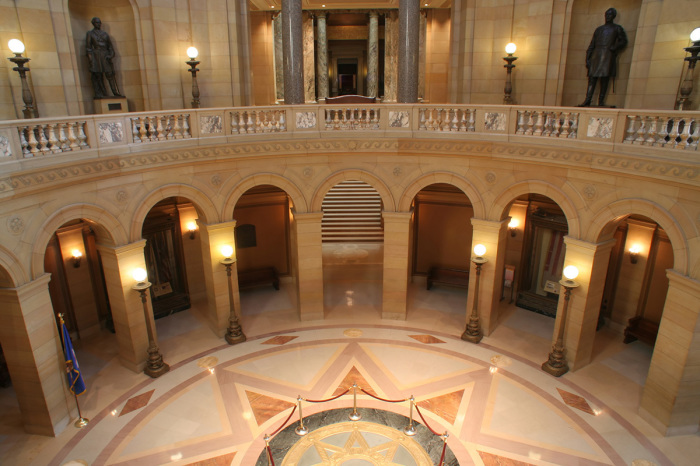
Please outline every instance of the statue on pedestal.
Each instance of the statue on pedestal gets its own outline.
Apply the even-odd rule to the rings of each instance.
[[[596,29],[586,53],[586,67],[588,71],[588,86],[585,100],[580,106],[585,107],[590,106],[597,83],[600,79],[600,87],[598,105],[603,107],[608,87],[609,79],[616,76],[616,67],[617,55],[629,42],[622,26],[612,23],[617,14],[616,8],[609,8],[605,13],[605,24]]]
[[[112,62],[115,54],[109,35],[101,29],[102,24],[100,18],[94,17],[91,21],[94,27],[93,29],[87,32],[86,41],[86,49],[91,76],[95,99],[108,98],[107,93],[104,83],[103,74],[110,86],[113,96],[118,97],[124,97],[120,94],[116,80],[114,66]]]

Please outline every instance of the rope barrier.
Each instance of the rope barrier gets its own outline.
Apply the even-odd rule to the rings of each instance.
[[[348,393],[351,390],[347,389],[342,393],[338,395],[337,396],[322,400],[317,400],[305,399],[303,400],[312,403],[320,403],[325,402],[332,401],[341,397]]]
[[[280,427],[272,433],[271,437],[277,434],[282,428],[286,426],[288,422],[296,411],[297,406],[295,405],[292,410],[289,416],[288,417]]]
[[[361,388],[360,389],[361,391],[367,395],[371,397],[384,402],[395,403],[404,402],[409,400],[409,398],[397,400],[392,400],[386,399],[373,395],[365,390]]]
[[[422,414],[418,406],[419,405],[415,405],[416,413],[417,411],[424,424],[434,435],[439,436],[441,435],[430,427],[430,426]]]

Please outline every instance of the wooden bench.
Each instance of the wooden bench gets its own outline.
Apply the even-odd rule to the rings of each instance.
[[[278,275],[274,267],[267,267],[265,268],[255,269],[238,272],[238,277],[239,289],[250,288],[271,284],[277,291],[280,288]]]
[[[624,331],[624,338],[623,342],[626,344],[634,341],[639,340],[651,346],[655,344],[659,328],[659,324],[645,319],[641,317],[635,317],[630,319],[629,320],[628,325]]]
[[[436,283],[460,287],[464,288],[468,288],[469,284],[469,271],[457,269],[437,267],[432,267],[428,273],[427,282],[427,290],[431,289],[433,284]]]
[[[347,104],[351,103],[366,104],[372,104],[376,103],[376,97],[371,97],[356,95],[341,95],[343,96],[332,97],[328,97],[324,100],[326,104]]]

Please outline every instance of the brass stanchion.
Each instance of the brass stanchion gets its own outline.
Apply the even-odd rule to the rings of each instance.
[[[353,383],[352,387],[353,389],[353,410],[351,414],[349,415],[349,419],[352,421],[357,421],[363,418],[361,414],[357,412],[357,388],[358,388],[356,383]]]
[[[220,262],[226,269],[228,280],[228,289],[230,309],[229,324],[225,338],[230,345],[241,343],[246,341],[246,337],[243,331],[236,313],[234,304],[232,278],[232,266],[236,261],[232,259],[233,251],[233,247],[229,245],[225,245],[220,249],[224,257]]]
[[[567,266],[563,272],[567,280],[561,279],[560,284],[565,288],[564,303],[561,313],[558,331],[556,340],[549,355],[548,360],[541,366],[544,371],[556,377],[559,377],[567,372],[569,368],[565,357],[564,336],[568,306],[572,289],[576,288],[580,285],[573,280],[578,274],[578,269],[574,266]]]
[[[410,398],[409,419],[409,423],[403,430],[404,433],[409,436],[412,436],[416,434],[416,430],[414,425],[413,422],[413,415],[414,397],[412,394]]]
[[[298,401],[299,417],[299,424],[295,429],[295,433],[300,436],[306,435],[308,433],[308,429],[304,426],[303,421],[302,406],[302,402],[303,398],[299,395],[297,401]]]
[[[444,462],[445,458],[447,445],[446,445],[449,435],[447,431],[446,431],[439,437],[442,439],[443,443],[443,448],[438,466],[444,466]]]
[[[265,434],[264,438],[268,461],[268,466],[274,466],[274,463],[269,445],[270,437],[269,435]]]
[[[478,310],[478,305],[480,281],[480,274],[482,265],[489,261],[483,257],[487,249],[482,244],[477,244],[474,248],[474,253],[477,255],[471,259],[476,268],[476,275],[474,295],[472,312],[469,319],[467,326],[461,337],[462,340],[468,341],[474,343],[479,343],[483,337],[482,331],[480,325]]]

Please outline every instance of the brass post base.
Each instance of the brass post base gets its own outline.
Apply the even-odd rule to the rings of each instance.
[[[236,321],[235,323],[231,322],[227,330],[225,337],[226,340],[229,345],[233,345],[244,342],[246,341],[246,337],[242,330],[241,326]]]
[[[556,377],[559,377],[569,371],[569,368],[565,358],[564,357],[563,351],[558,351],[555,347],[549,355],[549,359],[541,365],[542,370]]]
[[[461,339],[473,343],[478,343],[482,340],[483,336],[478,320],[471,318],[470,317],[470,321],[465,330],[461,336]]]
[[[84,427],[88,425],[89,419],[81,417],[80,417],[75,421],[74,425],[76,428],[80,428]]]
[[[147,350],[149,355],[147,359],[146,366],[144,370],[145,374],[153,378],[157,378],[161,376],[169,371],[169,365],[164,362],[162,356],[159,352],[158,347],[151,347]]]

